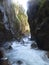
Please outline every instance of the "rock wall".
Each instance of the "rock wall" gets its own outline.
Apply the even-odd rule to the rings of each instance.
[[[8,21],[3,17],[6,17],[3,6],[0,6],[0,47],[1,47],[3,42],[10,41],[13,37],[13,35],[10,29],[9,30],[9,26]]]
[[[12,40],[13,36],[12,27],[11,21],[12,23],[11,17],[12,19],[12,15],[9,14],[13,14],[9,12],[12,12],[9,10],[11,10],[10,8],[11,4],[7,2],[9,1],[7,0],[1,0],[0,3],[0,48],[2,46],[2,42],[3,44],[4,42]]]
[[[4,42],[12,40],[12,38],[16,38],[17,40],[17,37],[20,32],[19,33],[20,29],[20,23],[15,13],[15,11],[13,5],[12,0],[8,1],[10,0],[0,0],[0,46],[2,46],[2,42]]]
[[[30,2],[29,3],[29,7],[27,12],[28,16],[28,22],[30,26],[31,35],[31,39],[36,41],[38,46],[40,49],[49,50],[49,0],[43,0],[43,2],[37,2],[37,4],[35,0],[34,3]]]

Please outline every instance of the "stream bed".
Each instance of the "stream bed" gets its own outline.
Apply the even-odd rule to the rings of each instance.
[[[12,49],[11,50],[7,50],[6,52],[6,56],[7,56],[12,65],[49,65],[49,60],[46,54],[48,52],[41,50],[40,50],[37,48],[31,48],[31,44],[35,41],[31,41],[26,37],[22,39],[24,40],[19,42],[17,41],[13,41],[11,47],[12,45]]]

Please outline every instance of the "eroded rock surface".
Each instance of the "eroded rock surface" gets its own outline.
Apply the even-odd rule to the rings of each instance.
[[[28,16],[28,22],[30,26],[31,37],[33,41],[34,39],[36,41],[38,46],[40,49],[49,50],[49,0],[43,0],[43,2],[41,2],[41,4],[38,2],[37,4],[36,0],[35,0],[33,4],[32,0],[30,3],[29,1],[29,7],[27,12]],[[42,1],[42,0],[41,0],[41,1]]]
[[[4,14],[0,9],[0,47],[2,44],[2,42],[10,41],[13,37],[12,32],[11,31],[6,29],[5,24],[7,23],[4,23],[3,16],[4,18]]]

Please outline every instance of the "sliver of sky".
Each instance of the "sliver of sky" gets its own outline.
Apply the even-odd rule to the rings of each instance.
[[[26,12],[27,10],[27,1],[29,0],[12,0],[14,4],[15,3],[16,5],[16,1],[17,2],[22,5]]]

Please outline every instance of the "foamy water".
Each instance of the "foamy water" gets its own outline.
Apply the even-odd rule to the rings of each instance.
[[[16,42],[18,41],[13,42],[12,48],[14,48],[6,53],[6,54],[8,58],[12,64],[13,65],[49,65],[49,60],[45,54],[46,54],[46,52],[38,49],[39,50],[35,49],[31,49],[31,46],[30,46],[32,42],[33,41],[29,41],[27,38],[22,39],[24,40],[25,44],[20,44],[24,42],[20,41],[22,42]],[[22,64],[18,64],[17,61],[19,61],[19,60],[23,62]],[[25,40],[26,39],[26,42]]]

